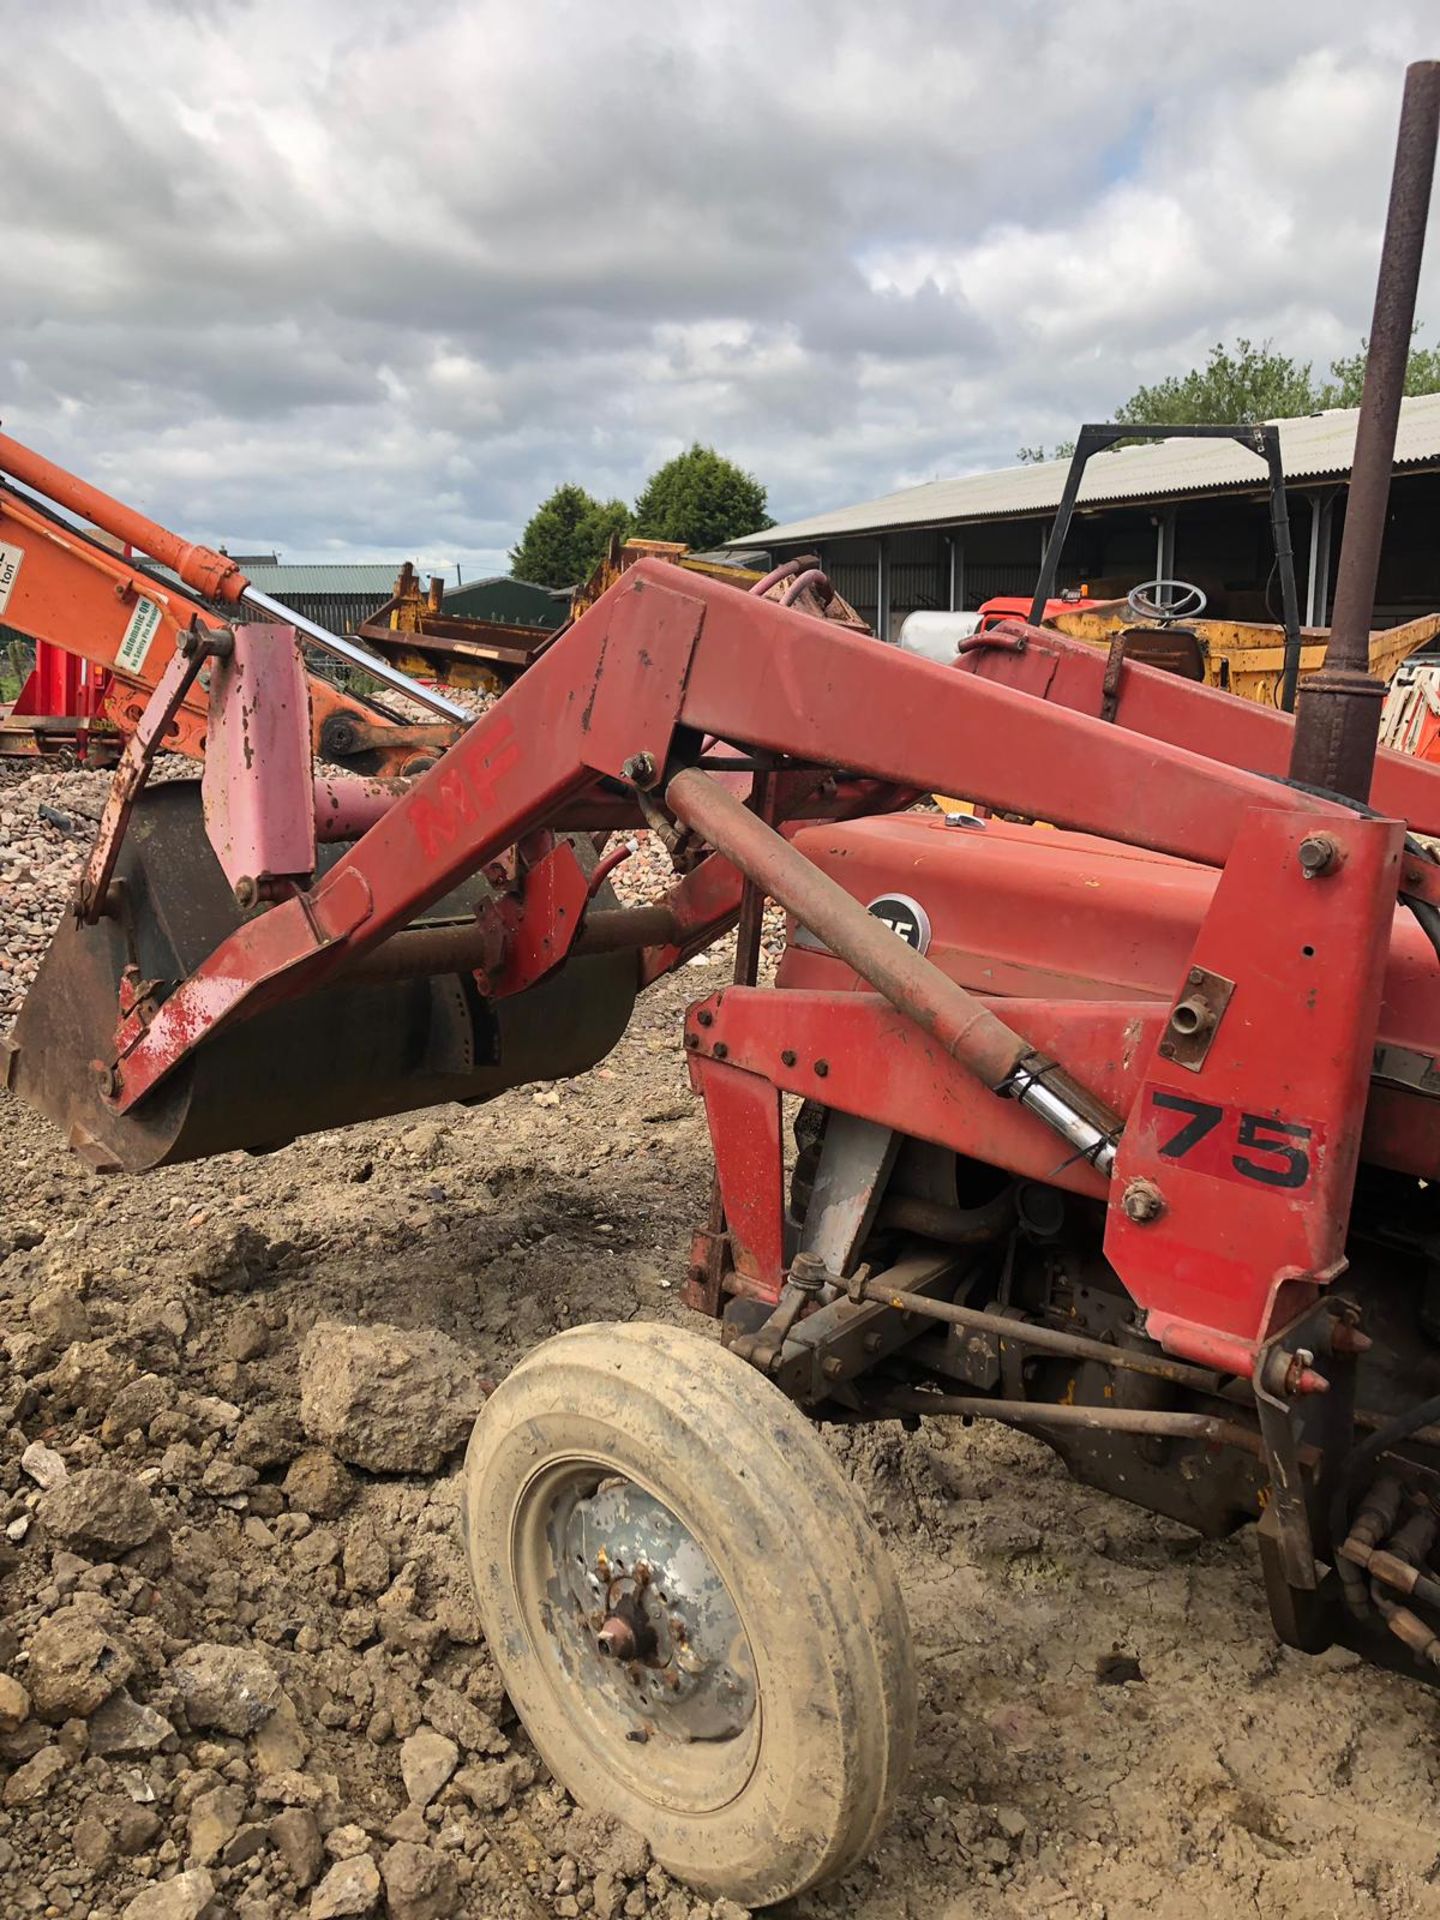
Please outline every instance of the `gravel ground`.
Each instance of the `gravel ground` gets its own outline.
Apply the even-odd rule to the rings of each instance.
[[[707,1190],[707,1144],[675,1041],[683,1003],[725,977],[720,956],[654,989],[609,1061],[582,1081],[514,1091],[479,1111],[447,1108],[119,1183],[94,1177],[28,1112],[0,1097],[0,1914],[59,1920],[250,1920],[371,1913],[396,1920],[739,1919],[668,1881],[635,1838],[577,1812],[536,1761],[479,1638],[457,1535],[458,1438],[476,1391],[554,1329],[592,1318],[682,1319],[673,1294]],[[1435,1698],[1337,1653],[1312,1661],[1273,1644],[1249,1534],[1215,1545],[1071,1483],[1045,1448],[1015,1433],[930,1427],[830,1435],[898,1565],[918,1644],[922,1709],[917,1767],[901,1812],[873,1858],[838,1886],[791,1904],[789,1920],[1226,1920],[1237,1913],[1313,1920],[1440,1915]],[[0,960],[12,1009],[73,881],[105,779],[46,770],[0,785]],[[660,867],[648,846],[620,871],[629,897],[643,897]],[[389,1385],[350,1404],[334,1382],[379,1371]],[[75,832],[38,819],[42,803],[71,818]]]

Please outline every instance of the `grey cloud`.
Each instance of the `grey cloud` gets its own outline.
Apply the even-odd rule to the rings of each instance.
[[[403,6],[383,1],[86,0],[47,9],[0,0],[11,70],[26,73],[0,122],[8,229],[0,302],[0,407],[9,428],[202,538],[276,542],[291,553],[446,553],[494,565],[540,495],[562,478],[632,496],[649,468],[695,436],[712,439],[767,480],[776,513],[796,514],[947,471],[1010,460],[1019,443],[1058,437],[1223,334],[1242,329],[1326,358],[1364,330],[1402,58],[1424,51],[1420,0],[1211,3],[896,0],[883,10],[848,0],[695,8],[541,0]]]

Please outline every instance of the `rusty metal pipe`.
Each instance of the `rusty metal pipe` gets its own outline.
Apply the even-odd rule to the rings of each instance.
[[[314,778],[314,796],[317,840],[323,843],[342,842],[359,838],[384,815],[409,788],[409,780],[388,780],[341,776]]]
[[[681,935],[676,915],[669,906],[658,904],[626,909],[589,909],[571,951],[577,955],[589,955],[654,946],[670,946],[678,943]]]
[[[1214,1395],[1219,1383],[1216,1374],[1160,1355],[1116,1347],[1088,1337],[888,1287],[879,1279],[866,1283],[863,1298],[901,1311],[925,1315],[944,1323],[996,1336],[1036,1351],[1154,1377],[1177,1386]]]
[[[405,929],[342,969],[341,977],[348,983],[372,983],[451,973],[465,973],[495,965],[497,958],[495,925],[478,920]],[[675,943],[679,935],[674,915],[666,906],[589,910],[569,953],[575,957]]]
[[[1290,768],[1291,778],[1364,802],[1369,798],[1385,687],[1369,670],[1369,642],[1394,458],[1395,440],[1411,340],[1440,121],[1440,62],[1413,63],[1407,70],[1356,437],[1329,642],[1323,667],[1301,686]]]
[[[867,1404],[868,1412],[895,1414],[942,1415],[992,1419],[1018,1427],[1046,1426],[1174,1439],[1196,1439],[1211,1444],[1236,1446],[1258,1458],[1263,1457],[1261,1437],[1258,1431],[1206,1414],[1026,1402],[905,1390],[889,1393]]]

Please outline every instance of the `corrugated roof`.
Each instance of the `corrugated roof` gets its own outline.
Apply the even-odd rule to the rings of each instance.
[[[246,567],[247,578],[258,590],[278,596],[288,594],[379,594],[390,598],[402,563],[255,564]]]
[[[1058,506],[1069,462],[1058,460],[929,482],[729,542],[730,547],[768,548],[793,542],[914,527],[956,524],[1051,512]],[[1233,441],[1175,439],[1099,454],[1090,459],[1078,497],[1081,504],[1108,501],[1144,501],[1215,492],[1264,483],[1264,464],[1253,454]],[[1278,422],[1287,482],[1347,476],[1353,456],[1358,410],[1340,408]],[[1440,393],[1403,400],[1396,449],[1396,467],[1440,462]]]

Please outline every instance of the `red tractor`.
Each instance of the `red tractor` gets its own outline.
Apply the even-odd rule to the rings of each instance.
[[[630,1822],[677,1875],[758,1906],[849,1866],[872,1844],[903,1781],[916,1700],[905,1612],[884,1552],[811,1423],[989,1417],[1042,1434],[1081,1478],[1215,1535],[1254,1519],[1276,1632],[1297,1648],[1346,1644],[1431,1682],[1440,1661],[1440,1214],[1440,867],[1420,836],[1440,834],[1440,768],[1375,750],[1381,691],[1364,662],[1405,353],[1440,89],[1436,65],[1412,71],[1327,668],[1304,684],[1296,720],[1129,661],[1017,622],[945,667],[655,560],[636,564],[429,770],[376,796],[313,786],[303,674],[293,632],[198,616],[184,628],[129,747],[84,880],[9,1043],[8,1082],[96,1164],[126,1172],[583,1070],[621,1033],[638,990],[737,927],[735,980],[688,1009],[682,1038],[715,1147],[715,1193],[696,1233],[688,1299],[720,1322],[720,1340],[667,1326],[577,1327],[536,1350],[498,1387],[480,1418],[467,1462],[467,1539],[488,1644],[543,1758],[579,1799]],[[678,876],[662,900],[622,911],[607,892],[596,832],[645,826],[663,838]],[[208,714],[204,786],[142,789],[146,756],[203,672]],[[1058,824],[1058,832],[907,812],[930,789]],[[774,987],[756,984],[764,900],[786,908],[790,936]],[[800,1101],[800,1152],[787,1185],[784,1098]]]

